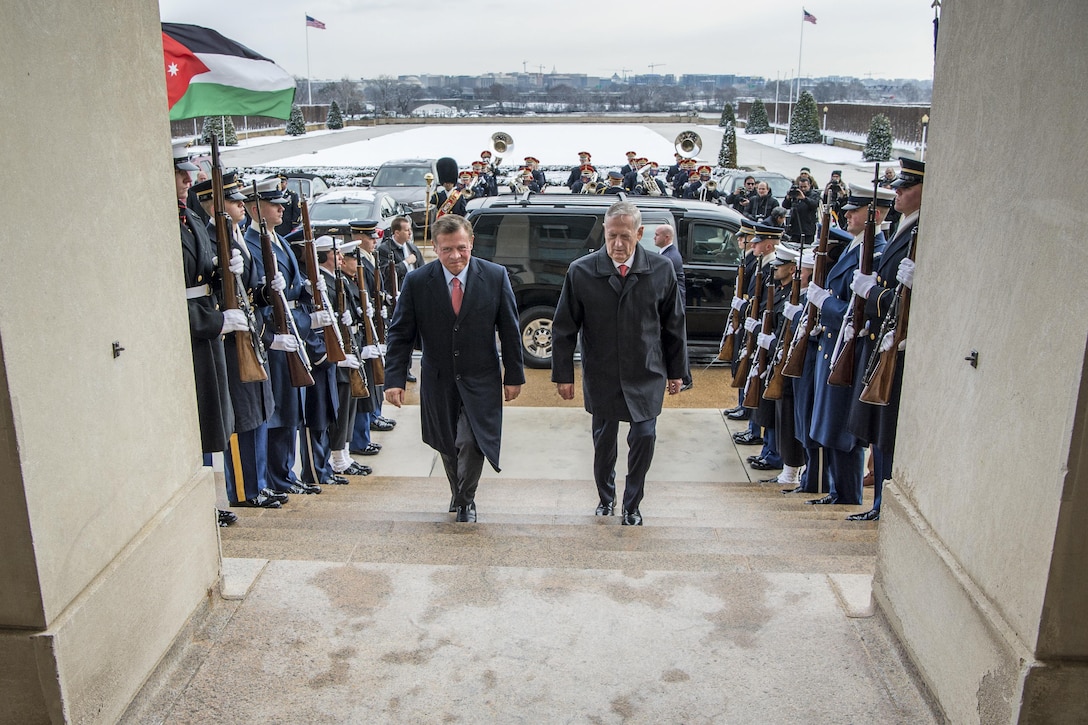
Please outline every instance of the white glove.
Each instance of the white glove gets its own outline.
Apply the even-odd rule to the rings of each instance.
[[[378,343],[377,346],[381,355],[383,356],[387,354],[387,345],[384,343]]]
[[[231,273],[235,275],[241,275],[244,271],[244,260],[239,250],[233,249],[228,265],[228,268]]]
[[[317,289],[321,292],[327,292],[327,286],[324,279],[324,275],[318,274],[317,279]]]
[[[746,330],[750,333],[754,333],[760,324],[758,319],[749,317],[745,319],[744,326]]]
[[[311,325],[312,330],[334,325],[334,319],[331,313],[327,310],[321,310],[310,313]]]
[[[359,369],[361,365],[359,358],[353,354],[346,354],[345,359],[336,363],[337,367],[355,369]]]
[[[287,285],[284,277],[281,272],[277,271],[270,286],[274,292],[279,292],[285,290]]]
[[[784,305],[783,312],[784,318],[792,321],[804,308],[800,305],[796,305],[792,304],[787,300]]]
[[[349,327],[352,325],[352,316],[350,310],[345,309],[341,316],[340,321],[344,326]]]
[[[832,294],[826,289],[818,286],[814,283],[810,282],[806,292],[808,301],[820,310],[826,301]]]
[[[227,309],[223,311],[223,326],[220,334],[225,334],[237,331],[244,331],[248,329],[248,321],[245,315],[241,310],[235,309]]]
[[[896,276],[897,280],[910,290],[913,284],[913,278],[915,266],[915,262],[909,258],[904,258],[899,265]]]
[[[733,296],[731,304],[731,308],[739,312],[743,309],[745,302],[741,297]]]
[[[855,329],[852,324],[848,324],[845,329],[843,333],[843,339],[847,341],[851,340],[857,337]]]
[[[359,352],[359,357],[363,359],[374,359],[380,356],[379,346],[375,345],[368,345],[362,347]]]
[[[383,306],[380,313],[382,318],[387,320],[388,318],[388,314],[387,307]]]
[[[757,337],[757,346],[768,351],[773,347],[776,337],[774,334],[769,334],[759,333]]]
[[[271,349],[287,352],[294,352],[299,349],[298,340],[292,335],[275,335],[272,343],[270,346]]]
[[[876,285],[876,275],[872,274],[863,274],[859,270],[855,270],[852,277],[851,286],[852,291],[859,297],[867,299],[870,292]]]
[[[894,342],[894,331],[890,331],[885,334],[881,341],[879,348],[880,353],[886,352],[890,350]]]
[[[365,313],[367,318],[374,319],[374,309],[373,305],[369,302],[366,303],[366,309]]]

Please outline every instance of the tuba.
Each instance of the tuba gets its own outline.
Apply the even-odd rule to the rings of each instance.
[[[497,168],[501,162],[503,156],[512,151],[514,147],[514,141],[511,135],[504,132],[496,132],[491,135],[491,149],[495,157],[493,165]]]
[[[697,157],[702,148],[702,142],[700,136],[695,132],[690,130],[679,133],[674,141],[674,146],[677,153],[686,158],[692,158]]]

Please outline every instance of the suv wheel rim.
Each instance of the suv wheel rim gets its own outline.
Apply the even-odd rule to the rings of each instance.
[[[522,340],[525,351],[537,358],[547,359],[551,357],[552,351],[552,334],[551,319],[535,319],[528,322],[522,333]]]

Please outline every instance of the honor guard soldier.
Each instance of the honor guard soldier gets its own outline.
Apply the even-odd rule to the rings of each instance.
[[[825,285],[821,287],[812,282],[807,289],[808,300],[820,309],[821,334],[817,341],[812,418],[809,435],[824,451],[829,482],[829,494],[807,503],[860,505],[862,501],[865,444],[848,430],[847,422],[852,404],[852,388],[829,384],[832,357],[853,296],[850,283],[860,261],[868,207],[873,198],[873,188],[851,185],[849,203],[844,206],[847,220],[847,231],[854,236],[828,273]],[[890,204],[890,199],[877,199],[875,217],[877,230]],[[885,241],[882,233],[876,231],[873,246],[875,256],[883,250]],[[851,334],[848,329],[841,332],[846,338]],[[890,196],[886,190],[880,190],[881,196]]]
[[[285,238],[301,224],[301,202],[298,194],[288,188],[287,182],[288,178],[282,171],[277,177],[280,190],[288,201],[284,206],[283,221],[276,228],[276,232]]]
[[[571,169],[566,185],[569,188],[573,188],[574,183],[578,181],[580,177],[582,168],[587,165],[591,164],[591,154],[587,151],[578,151],[579,163]]]
[[[288,334],[275,334],[271,302],[259,310],[265,331],[263,337],[268,353],[269,372],[276,409],[268,422],[268,486],[276,493],[319,493],[321,488],[302,483],[293,471],[298,430],[303,420],[303,389],[292,384],[287,354],[296,354],[311,332],[311,317],[309,311],[300,306],[299,299],[303,290],[303,276],[296,257],[288,242],[275,231],[275,226],[280,223],[287,200],[280,190],[278,178],[274,177],[257,183],[255,193],[252,186],[246,188],[246,209],[253,221],[244,237],[258,279],[270,280],[271,294],[283,294],[294,330]],[[258,213],[265,219],[276,264],[276,269],[266,270],[264,264]]]
[[[449,213],[461,215],[465,215],[466,207],[463,191],[458,188],[459,176],[457,162],[453,159],[446,156],[437,160],[436,165],[438,176],[438,181],[441,186],[436,195],[436,204],[437,208],[436,219]]]
[[[881,351],[889,350],[894,342],[894,330],[885,331],[884,338],[877,339],[895,296],[895,288],[900,284],[906,289],[912,288],[914,269],[912,244],[916,239],[925,169],[924,162],[900,157],[901,169],[899,176],[891,185],[895,194],[894,209],[902,215],[895,236],[887,243],[883,253],[875,263],[872,275],[856,274],[851,286],[855,293],[866,299],[865,316],[870,333],[860,340],[862,367],[867,364],[875,348]],[[848,424],[849,429],[862,440],[872,444],[874,469],[874,506],[869,512],[848,516],[850,520],[879,520],[883,482],[891,477],[905,358],[903,351],[899,349],[889,399],[884,406],[865,403],[859,400],[864,387],[864,375],[856,374],[852,408]]]

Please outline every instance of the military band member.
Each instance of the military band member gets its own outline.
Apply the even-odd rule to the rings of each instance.
[[[711,173],[711,167],[708,165],[700,165],[697,170],[697,176],[692,178],[684,188],[683,194],[683,198],[718,203],[721,194],[716,188],[712,188]]]
[[[598,186],[595,180],[597,172],[592,165],[588,164],[582,167],[579,179],[571,187],[571,193],[576,194],[598,193]]]
[[[531,170],[534,182],[537,186],[539,192],[543,192],[547,185],[547,181],[544,172],[539,169],[540,160],[532,156],[526,156],[524,159],[526,166]]]
[[[574,184],[578,181],[581,175],[581,171],[584,166],[591,164],[591,154],[587,151],[578,151],[579,163],[571,169],[566,185],[568,188],[572,188]]]
[[[620,173],[625,177],[632,172],[637,171],[639,167],[638,162],[637,152],[633,151],[628,151],[624,153],[628,162],[620,169]]]
[[[459,175],[457,163],[453,158],[444,157],[437,160],[436,167],[440,187],[435,195],[436,219],[448,213],[464,215],[466,208],[466,202],[462,189],[458,188],[459,180]]]
[[[620,194],[624,192],[622,176],[618,170],[612,170],[607,173],[608,185],[601,193],[606,194]]]
[[[666,196],[666,190],[665,184],[658,178],[658,166],[656,162],[650,162],[648,171],[643,175],[641,175],[639,181],[634,187],[634,194],[641,195]],[[657,193],[653,192],[652,187],[656,187]]]
[[[852,283],[853,292],[866,299],[865,317],[870,331],[860,342],[861,365],[865,366],[875,346],[884,350],[893,340],[878,340],[877,335],[899,283],[910,289],[913,284],[914,263],[908,256],[912,233],[918,224],[925,167],[924,162],[901,157],[901,172],[891,186],[895,192],[894,208],[902,215],[897,230],[874,265],[874,275],[857,274]],[[874,504],[870,511],[849,516],[850,520],[879,520],[883,482],[891,477],[905,357],[899,350],[889,404],[885,406],[870,405],[858,399],[864,386],[863,375],[856,375],[854,390],[854,403],[847,426],[862,440],[872,444],[874,469]]]
[[[680,172],[680,165],[683,159],[682,153],[674,153],[674,164],[670,165],[667,170],[665,179],[666,183],[670,188],[675,175]]]

